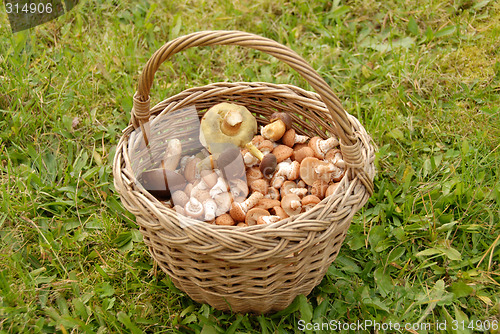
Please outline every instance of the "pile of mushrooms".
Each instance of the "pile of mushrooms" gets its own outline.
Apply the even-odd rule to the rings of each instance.
[[[288,114],[276,112],[270,118],[270,123],[262,127],[259,135],[256,119],[244,106],[230,103],[219,103],[208,110],[201,120],[200,141],[210,154],[208,157],[189,155],[182,156],[182,149],[180,141],[175,139],[169,141],[166,147],[165,159],[162,160],[161,167],[142,173],[139,180],[145,189],[181,214],[196,219],[219,225],[238,226],[249,226],[259,224],[269,224],[312,209],[324,198],[332,194],[345,174],[346,165],[342,158],[338,140],[333,137],[324,140],[319,137],[308,137],[297,134],[292,127],[292,119]]]

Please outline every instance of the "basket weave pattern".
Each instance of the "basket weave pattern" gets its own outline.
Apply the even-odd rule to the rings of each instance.
[[[178,288],[200,303],[207,303],[218,309],[231,311],[263,313],[285,309],[299,293],[307,295],[322,279],[326,271],[338,254],[353,216],[366,202],[373,191],[374,163],[374,150],[369,136],[358,120],[344,111],[335,95],[319,75],[293,51],[273,41],[251,34],[234,31],[210,31],[191,34],[171,41],[154,54],[144,69],[135,95],[131,123],[126,129],[118,145],[113,167],[115,187],[126,209],[134,215],[153,258]],[[208,108],[220,102],[230,102],[243,105],[256,115],[259,125],[265,125],[269,116],[275,111],[286,112],[291,115],[296,131],[300,134],[325,138],[335,135],[340,139],[342,152],[349,169],[334,194],[326,198],[311,210],[272,224],[246,227],[218,226],[181,216],[157,200],[137,184],[128,152],[128,141],[132,131],[154,116],[161,115],[189,106],[195,106],[201,117]],[[291,85],[279,85],[259,82],[219,83],[188,89],[161,102],[152,108],[149,107],[149,94],[155,73],[161,63],[176,53],[193,46],[207,46],[219,44],[246,46],[266,52],[287,63],[304,77],[318,93],[309,92]]]

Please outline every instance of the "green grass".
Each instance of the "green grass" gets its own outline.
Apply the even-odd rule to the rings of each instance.
[[[259,333],[300,331],[299,320],[327,323],[333,319],[346,323],[369,320],[381,323],[447,323],[447,333],[482,332],[467,327],[471,321],[500,321],[500,4],[495,1],[356,1],[136,1],[84,0],[67,15],[39,27],[12,35],[4,9],[0,13],[0,333],[97,333],[184,332],[188,333],[249,332]],[[205,29],[239,29],[268,37],[291,47],[312,64],[338,94],[346,109],[361,121],[378,146],[375,192],[363,210],[355,216],[342,250],[319,286],[308,297],[299,296],[287,310],[269,316],[227,314],[193,302],[154,266],[131,215],[123,209],[113,188],[111,166],[116,144],[129,119],[132,99],[141,69],[155,49],[174,37]],[[218,81],[261,81],[288,83],[309,89],[307,83],[284,65],[256,51],[232,47],[190,49],[161,67],[150,95],[156,103],[187,88]],[[435,328],[417,333],[439,332]],[[458,331],[451,321],[458,321]]]

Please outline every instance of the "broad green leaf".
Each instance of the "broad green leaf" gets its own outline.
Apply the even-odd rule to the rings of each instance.
[[[443,28],[437,32],[436,31],[435,37],[438,37],[436,38],[447,36],[453,34],[456,30],[456,26],[449,26],[444,28]]]
[[[410,18],[408,24],[408,31],[414,35],[419,35],[419,28],[413,16],[411,17]]]

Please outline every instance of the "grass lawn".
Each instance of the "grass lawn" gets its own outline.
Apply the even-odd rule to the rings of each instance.
[[[227,333],[322,332],[312,325],[336,325],[370,321],[379,325],[402,324],[389,333],[500,333],[500,37],[500,5],[499,1],[389,0],[208,1],[82,0],[70,13],[36,28],[12,34],[3,2],[0,11],[0,333],[139,333],[144,332]],[[235,29],[255,33],[288,45],[312,65],[339,96],[346,110],[361,121],[378,147],[374,195],[354,219],[338,257],[322,281],[309,296],[299,296],[286,310],[270,315],[229,314],[196,303],[173,286],[168,276],[155,268],[132,216],[124,210],[114,189],[111,167],[117,141],[129,121],[133,95],[143,66],[157,48],[177,36],[208,29]],[[153,105],[187,88],[219,81],[260,81],[288,83],[310,90],[309,85],[287,66],[259,52],[235,47],[192,48],[161,66],[151,93]],[[346,333],[376,332],[378,328],[340,327]]]

